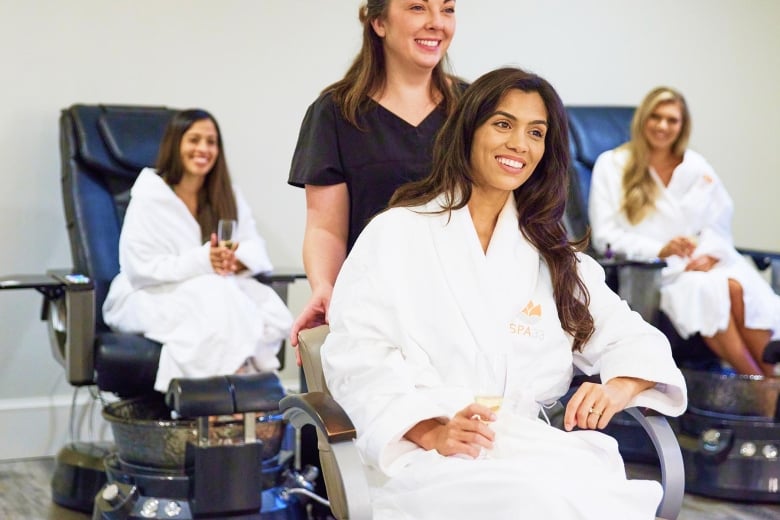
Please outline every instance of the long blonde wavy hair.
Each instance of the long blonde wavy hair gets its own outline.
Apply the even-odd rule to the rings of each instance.
[[[631,140],[618,148],[628,151],[628,160],[624,168],[622,185],[623,193],[622,210],[631,224],[638,224],[654,210],[659,188],[649,173],[650,147],[644,133],[647,122],[657,105],[674,102],[679,104],[682,114],[682,126],[679,136],[672,146],[672,154],[682,157],[687,147],[691,131],[690,115],[686,101],[680,92],[670,87],[661,86],[655,88],[648,93],[634,113],[631,124]]]

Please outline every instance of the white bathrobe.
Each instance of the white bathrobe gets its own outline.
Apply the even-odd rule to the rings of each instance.
[[[166,391],[170,380],[176,377],[200,377],[235,373],[250,357],[261,371],[276,370],[279,366],[276,355],[291,326],[292,316],[283,302],[271,288],[256,281],[249,275],[273,270],[263,240],[258,234],[249,206],[239,192],[235,191],[238,214],[237,258],[248,268],[247,272],[234,276],[220,276],[213,271],[209,256],[210,244],[202,242],[200,227],[183,202],[153,169],[144,169],[134,183],[119,242],[120,273],[113,280],[103,307],[104,322],[117,331],[141,334],[163,344],[155,385],[157,391]]]
[[[734,248],[731,232],[733,205],[730,197],[709,163],[699,154],[690,150],[686,151],[682,162],[674,171],[668,186],[664,186],[652,169],[651,174],[658,186],[659,196],[656,202],[656,210],[636,225],[630,224],[620,209],[622,201],[622,175],[629,153],[624,150],[612,150],[603,153],[595,163],[591,185],[589,211],[593,242],[596,249],[604,252],[608,243],[613,251],[625,253],[629,258],[646,259],[656,258],[660,250],[671,239],[678,236],[688,236],[697,240],[698,244],[693,256],[710,255],[720,260],[709,272],[684,272],[688,259],[675,256],[667,258],[668,266],[662,273],[660,307],[668,316],[681,336],[685,338],[698,332],[708,337],[726,329],[731,314],[727,279],[732,278],[741,283],[744,293],[745,323],[748,328],[772,330],[775,339],[780,338],[780,299],[752,265]]]
[[[572,338],[562,331],[553,298],[549,271],[534,248],[521,235],[512,196],[501,213],[486,255],[482,249],[467,208],[440,215],[427,215],[407,209],[392,209],[377,216],[364,230],[339,273],[330,308],[330,333],[322,349],[323,366],[329,390],[354,421],[371,488],[374,519],[501,519],[536,518],[652,520],[662,492],[658,482],[627,480],[614,439],[596,431],[563,432],[538,419],[541,404],[554,402],[569,389],[573,363],[589,374],[600,372],[603,381],[618,376],[636,376],[661,383],[637,396],[633,405],[648,406],[670,415],[682,414],[686,406],[685,382],[672,360],[668,341],[606,287],[602,268],[588,256],[580,256],[580,273],[589,288],[596,331],[581,355],[571,353]],[[473,401],[482,386],[480,360],[492,353],[504,353],[508,367],[504,403],[493,426],[497,433],[494,449],[483,458],[444,457],[401,438],[406,431],[425,418],[450,417]]]

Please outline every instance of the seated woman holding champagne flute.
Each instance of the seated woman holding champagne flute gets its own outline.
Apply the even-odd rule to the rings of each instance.
[[[668,342],[606,286],[602,268],[567,239],[561,220],[566,198],[568,151],[566,118],[561,100],[548,81],[519,69],[505,68],[485,74],[469,87],[436,139],[431,176],[399,188],[386,211],[373,218],[360,236],[338,275],[330,308],[330,332],[322,349],[323,369],[329,390],[353,421],[371,487],[374,518],[503,518],[652,519],[662,496],[660,483],[627,479],[614,439],[600,432],[616,413],[629,406],[647,406],[668,415],[681,415],[687,404],[685,382],[672,359]],[[587,374],[600,373],[602,383],[584,383],[573,395],[565,410],[563,431],[550,425],[540,412],[567,393],[575,365]]]
[[[103,307],[104,320],[113,330],[141,334],[163,344],[154,389],[165,392],[172,377],[199,377],[240,372],[272,371],[280,367],[276,355],[292,324],[292,316],[284,303],[271,288],[252,279],[250,275],[273,270],[264,241],[258,233],[248,204],[231,182],[218,125],[213,116],[204,110],[194,109],[176,113],[167,126],[159,151],[156,169],[146,168],[139,175],[133,186],[119,241],[120,272],[113,280]]]

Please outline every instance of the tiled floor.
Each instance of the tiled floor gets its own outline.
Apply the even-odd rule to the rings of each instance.
[[[89,515],[78,513],[58,507],[51,502],[50,480],[55,462],[50,458],[0,462],[0,519],[7,520],[89,520]],[[780,520],[780,504],[766,505],[754,505],[719,501],[691,495],[686,495],[681,513],[677,520]],[[648,478],[653,474],[654,469],[633,465],[629,467],[629,474]]]

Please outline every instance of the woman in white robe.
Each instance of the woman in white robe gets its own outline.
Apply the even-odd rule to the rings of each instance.
[[[780,338],[780,299],[752,265],[734,248],[731,234],[732,200],[710,164],[699,154],[687,148],[690,131],[690,116],[684,99],[680,93],[668,87],[659,87],[648,94],[635,113],[629,142],[600,156],[594,165],[589,204],[589,212],[594,247],[603,254],[607,249],[638,259],[664,258],[668,265],[662,272],[660,307],[669,317],[678,332],[684,339],[698,332],[713,351],[741,374],[772,375],[775,367],[762,361],[763,352],[771,338]]]
[[[330,331],[321,353],[328,388],[353,421],[369,478],[374,519],[463,519],[482,518],[653,519],[662,489],[655,481],[627,480],[615,440],[595,430],[605,427],[614,414],[628,406],[648,406],[668,415],[682,414],[687,404],[684,380],[673,362],[667,340],[607,288],[601,266],[568,243],[562,222],[568,161],[567,129],[561,101],[547,81],[517,69],[499,69],[473,82],[436,141],[431,177],[401,188],[390,203],[392,208],[374,218],[364,230],[339,273],[330,307]],[[602,383],[581,385],[566,407],[563,431],[538,418],[541,411],[567,392],[575,365],[588,374],[600,373]],[[502,402],[498,412],[476,401],[485,386],[506,379],[496,391]]]
[[[165,392],[172,377],[202,377],[246,371],[272,371],[280,367],[276,355],[292,323],[292,316],[283,302],[271,288],[256,281],[250,276],[273,270],[264,242],[258,233],[248,203],[231,185],[217,123],[211,115],[201,110],[187,110],[174,115],[162,140],[157,169],[143,169],[133,186],[119,241],[120,272],[113,281],[103,307],[104,322],[117,331],[142,334],[163,344],[154,389]],[[219,218],[233,218],[239,223],[232,248],[217,244],[215,232]]]

